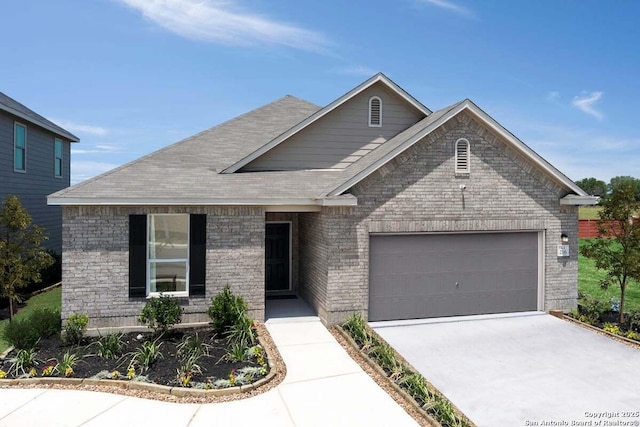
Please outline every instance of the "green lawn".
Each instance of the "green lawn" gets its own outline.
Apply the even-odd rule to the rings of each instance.
[[[612,286],[607,289],[600,288],[600,280],[605,277],[605,273],[601,270],[595,268],[594,261],[585,257],[580,254],[578,265],[579,270],[578,277],[578,292],[585,294],[603,301],[608,301],[613,297],[620,300],[620,290],[619,286]],[[637,282],[633,281],[627,287],[625,294],[625,312],[634,309],[640,309],[640,286]],[[580,244],[584,243],[588,239],[580,239]]]
[[[21,319],[26,317],[37,308],[47,308],[60,310],[61,306],[61,287],[57,287],[55,288],[37,295],[27,300],[26,306],[21,309],[14,317],[14,319]],[[9,322],[9,318],[4,320],[0,321],[0,353],[7,349],[9,346],[2,338],[5,326]]]
[[[583,220],[595,220],[599,219],[599,213],[602,207],[598,206],[581,206],[579,209],[579,219]]]

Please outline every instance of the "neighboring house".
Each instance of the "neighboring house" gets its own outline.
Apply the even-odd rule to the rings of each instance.
[[[227,284],[245,298],[255,319],[264,318],[266,296],[295,293],[307,301],[326,323],[337,323],[353,312],[364,312],[370,320],[396,319],[571,308],[576,306],[578,205],[596,203],[592,198],[468,99],[433,113],[383,74],[377,74],[322,109],[290,95],[90,180],[49,196],[49,203],[63,206],[63,318],[76,311],[89,314],[92,327],[133,325],[147,298],[164,291],[182,299],[186,321],[205,321],[209,300]],[[568,256],[559,256],[560,245],[569,246]]]
[[[31,216],[34,223],[44,228],[49,239],[44,244],[47,248],[60,254],[62,250],[62,209],[58,206],[47,205],[47,195],[68,187],[70,183],[70,143],[80,141],[77,137],[48,120],[1,92],[0,93],[0,201],[10,194],[16,194]]]

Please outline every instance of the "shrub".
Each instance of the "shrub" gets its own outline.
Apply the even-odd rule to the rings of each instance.
[[[231,291],[227,284],[221,293],[212,298],[210,307],[208,309],[208,315],[211,319],[214,330],[219,333],[225,333],[245,315],[247,309],[247,305],[241,296],[235,296]]]
[[[57,310],[53,310],[46,308],[38,308],[31,313],[29,320],[35,330],[36,330],[40,337],[50,337],[60,333],[62,325],[60,312]]]
[[[579,320],[583,321],[587,323],[593,324],[599,321],[602,315],[608,311],[610,307],[608,302],[604,302],[594,298],[586,296],[580,302],[579,309],[580,307],[580,316]]]
[[[640,341],[640,333],[630,330],[631,331],[627,331],[627,332],[625,335],[626,338],[638,341]]]
[[[80,343],[84,336],[89,320],[88,315],[84,314],[77,313],[73,313],[67,320],[64,329],[63,340],[67,343],[76,345]]]
[[[178,299],[166,295],[160,294],[160,296],[149,300],[145,305],[138,319],[139,322],[153,329],[156,334],[167,332],[173,325],[181,323],[182,319],[182,311]]]
[[[630,312],[626,314],[626,326],[628,330],[631,330],[636,332],[640,332],[640,310],[631,310]]]
[[[8,323],[3,333],[3,339],[14,347],[19,350],[29,350],[34,348],[39,340],[39,336],[38,332],[28,319],[14,320]]]
[[[610,323],[606,323],[603,328],[605,332],[606,331],[612,333],[616,335],[621,335],[622,332],[621,331],[618,325]]]

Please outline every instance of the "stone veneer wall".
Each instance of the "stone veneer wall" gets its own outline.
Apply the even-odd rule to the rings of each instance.
[[[206,312],[212,298],[228,283],[234,292],[242,295],[249,305],[249,315],[261,321],[264,317],[264,209],[255,207],[119,207],[97,206],[71,206],[63,208],[63,264],[62,318],[66,319],[74,312],[87,313],[90,318],[89,327],[122,326],[137,326],[136,318],[146,302],[145,298],[128,298],[129,257],[129,215],[153,213],[207,213],[207,244],[206,297],[181,299],[185,313],[183,317],[183,323],[209,321]]]
[[[330,226],[327,216],[317,212],[299,214],[299,245],[300,249],[299,282],[298,293],[318,314],[323,319],[327,318],[327,284],[328,274],[329,242],[327,238],[327,231]]]
[[[323,208],[316,222],[330,225],[322,229],[324,233],[313,236],[315,243],[322,247],[326,259],[327,283],[317,287],[326,293],[326,314],[321,316],[328,323],[339,322],[355,311],[368,313],[369,233],[469,231],[543,230],[545,238],[544,257],[544,309],[572,309],[577,303],[577,207],[559,205],[559,199],[567,192],[472,118],[470,114],[462,113],[365,179],[351,190],[358,199],[358,206],[351,208]],[[454,171],[454,145],[457,138],[467,138],[470,143],[470,175],[456,175]],[[558,258],[555,251],[562,232],[568,234],[571,253],[569,258]],[[316,265],[322,265],[324,275],[324,261],[316,260]],[[459,189],[460,184],[467,185],[464,193]]]

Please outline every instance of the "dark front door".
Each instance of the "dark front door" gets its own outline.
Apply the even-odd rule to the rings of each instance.
[[[266,268],[265,274],[266,288],[267,291],[281,291],[290,289],[290,279],[289,275],[290,267],[290,248],[289,243],[290,227],[290,223],[266,223],[266,229],[265,252],[266,258],[265,262]]]

